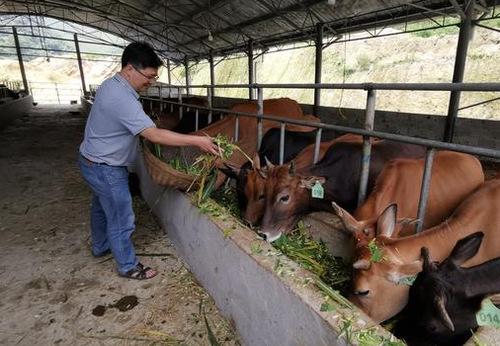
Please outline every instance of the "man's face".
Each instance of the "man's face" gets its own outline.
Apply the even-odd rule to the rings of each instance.
[[[142,69],[137,68],[130,64],[128,64],[124,69],[128,78],[128,80],[134,89],[139,92],[145,90],[153,83],[157,80],[158,76],[158,69],[156,68],[149,67]]]

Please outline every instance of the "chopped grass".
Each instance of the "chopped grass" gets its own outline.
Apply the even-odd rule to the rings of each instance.
[[[404,342],[392,337],[388,338],[382,336],[378,334],[375,328],[367,328],[369,329],[364,329],[352,332],[351,337],[355,340],[358,345],[363,346],[381,346],[379,345],[388,346],[403,346],[407,345]]]
[[[382,251],[378,246],[375,241],[375,238],[368,243],[368,248],[370,252],[371,256],[370,260],[375,263],[380,262],[383,260],[383,255]]]
[[[283,235],[277,240],[273,242],[273,246],[280,250],[284,254],[288,257],[316,275],[328,285],[338,290],[344,290],[350,278],[350,270],[340,257],[335,257],[330,254],[326,246],[323,242],[318,242],[312,239],[306,231],[302,222],[299,222],[299,226],[295,231],[288,235]]]
[[[226,136],[219,134],[213,138],[214,143],[218,146],[219,155],[215,155],[207,153],[198,156],[192,165],[178,157],[172,159],[166,162],[173,168],[179,171],[195,177],[193,182],[187,190],[189,192],[196,182],[198,182],[199,187],[196,193],[196,201],[198,205],[207,199],[215,189],[218,173],[216,166],[216,163],[218,159],[225,161],[231,157],[235,151],[239,151],[251,161],[251,159],[236,145],[232,143]],[[161,146],[153,143],[153,151],[156,157],[162,160],[161,150]]]
[[[237,201],[236,191],[228,186],[224,186],[216,190],[212,193],[211,198],[215,200],[218,203],[223,206],[228,210],[231,215],[239,219],[241,218],[241,213]]]

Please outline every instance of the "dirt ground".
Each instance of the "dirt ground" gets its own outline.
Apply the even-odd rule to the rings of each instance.
[[[144,202],[138,196],[134,199],[136,218],[135,246],[142,262],[159,270],[160,274],[151,280],[141,281],[128,280],[118,277],[112,259],[108,257],[96,259],[91,256],[89,244],[89,217],[90,193],[83,181],[76,166],[77,149],[82,137],[85,119],[80,113],[78,106],[37,106],[28,116],[18,120],[0,133],[0,345],[9,345],[210,345],[209,334],[210,329],[220,343],[226,345],[239,345],[238,339],[230,323],[221,316],[210,297],[196,282],[181,260]]]

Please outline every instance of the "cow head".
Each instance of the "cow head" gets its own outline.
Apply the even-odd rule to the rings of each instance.
[[[253,163],[247,162],[241,168],[237,168],[226,163],[224,168],[220,168],[227,176],[236,180],[236,189],[239,208],[241,211],[243,219],[251,225],[255,225],[259,224],[264,212],[265,205],[264,200],[264,187],[265,183],[264,174],[261,168],[258,153],[254,158]]]
[[[379,234],[382,234],[383,225],[378,226],[379,215],[363,220],[358,220],[347,211],[334,202],[332,202],[333,213],[338,216],[345,231],[351,234],[355,240],[357,247],[364,246],[366,245]],[[393,238],[399,237],[408,227],[414,227],[415,219],[405,218],[399,218],[395,225],[395,229],[391,230]],[[397,213],[397,204],[391,204],[385,208],[395,208],[394,213]]]
[[[459,266],[475,255],[480,247],[484,234],[480,232],[476,232],[458,241],[449,257],[440,264],[432,262],[428,251],[425,247],[420,250],[423,261],[423,269],[409,290],[409,301],[396,327],[396,333],[411,344],[432,340],[440,344],[463,344],[470,336],[470,330],[478,326],[475,315],[481,306],[481,302],[488,293],[500,292],[500,279],[492,280],[500,275],[500,259],[493,260],[471,268],[463,268]]]
[[[267,241],[271,242],[279,238],[283,234],[290,232],[295,225],[299,216],[309,210],[311,190],[312,186],[317,182],[321,184],[325,184],[325,178],[312,176],[303,176],[295,173],[294,163],[292,162],[286,165],[276,166],[268,163],[267,168],[264,172],[265,176],[265,209],[260,233],[265,237]]]
[[[421,261],[419,260],[410,263],[406,263],[402,261],[397,250],[391,246],[397,225],[396,220],[397,207],[393,204],[386,208],[376,220],[376,237],[368,242],[361,242],[356,246],[353,267],[352,291],[349,299],[369,315],[377,324],[397,314],[406,305],[409,287],[400,281],[406,277],[414,275],[421,270]]]

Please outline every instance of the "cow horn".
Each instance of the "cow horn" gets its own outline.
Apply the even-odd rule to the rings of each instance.
[[[455,331],[455,328],[453,323],[446,309],[444,299],[442,296],[439,296],[436,301],[438,309],[439,312],[444,323],[451,331]]]
[[[253,163],[253,168],[259,170],[261,167],[260,161],[260,157],[259,157],[258,153],[254,156]]]
[[[274,166],[267,157],[266,155],[265,158],[266,166],[269,168],[273,168]]]
[[[369,261],[365,259],[361,259],[356,261],[353,263],[353,268],[356,269],[366,270],[369,269],[370,265],[370,261]]]
[[[264,179],[267,179],[268,175],[268,172],[267,167],[265,167],[261,169],[257,169],[257,173]]]
[[[428,271],[436,269],[436,268],[435,264],[431,261],[429,251],[427,247],[422,247],[421,250],[421,256],[423,260],[423,269],[424,271]]]
[[[357,224],[357,220],[349,214],[349,213],[334,202],[331,202],[332,207],[334,212],[338,217],[342,224],[345,230],[349,232],[354,235],[355,235],[358,229]]]
[[[293,176],[294,174],[295,176],[295,170],[296,172],[295,165],[295,164],[293,160],[290,162],[289,169],[289,174]]]

